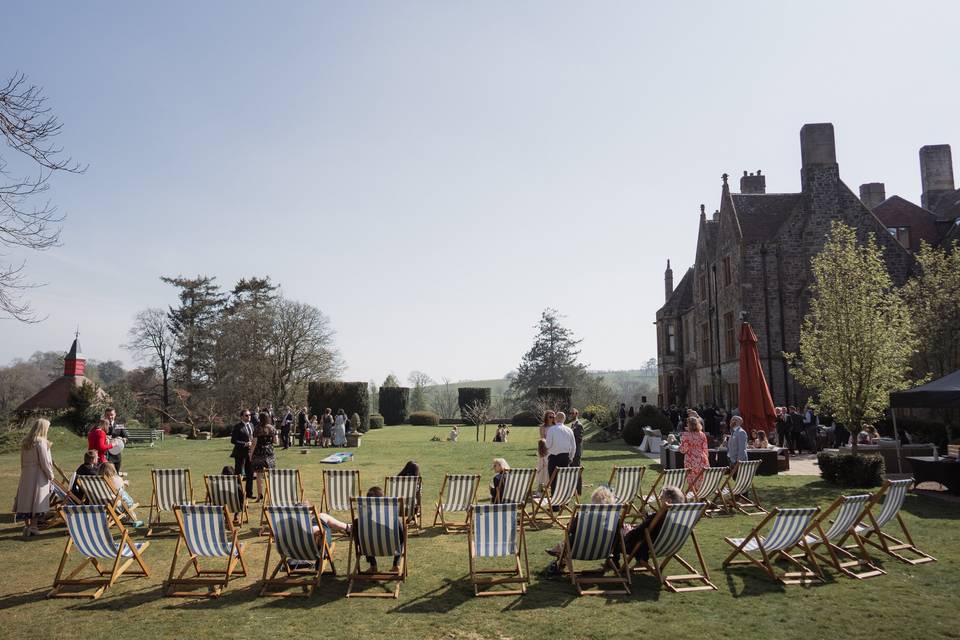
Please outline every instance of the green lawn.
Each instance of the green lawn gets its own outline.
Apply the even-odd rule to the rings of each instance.
[[[153,573],[149,579],[125,579],[97,601],[45,599],[65,541],[63,528],[25,542],[8,517],[0,529],[0,561],[5,570],[0,585],[0,620],[6,630],[2,635],[163,638],[202,634],[206,638],[309,637],[322,635],[405,638],[601,638],[633,636],[734,638],[751,637],[890,637],[911,638],[960,637],[955,617],[958,603],[960,544],[956,537],[959,505],[911,495],[907,499],[904,515],[919,545],[939,557],[937,563],[914,567],[877,557],[889,575],[861,582],[837,576],[814,588],[780,587],[750,567],[724,572],[720,565],[726,553],[723,535],[744,535],[758,519],[744,516],[705,519],[697,529],[717,592],[674,594],[659,590],[652,577],[634,578],[633,596],[578,598],[567,580],[542,576],[549,559],[542,551],[560,538],[556,528],[527,534],[533,580],[526,597],[475,598],[467,581],[466,535],[444,535],[436,528],[410,540],[410,575],[397,600],[344,599],[345,579],[326,577],[311,600],[257,598],[255,584],[263,565],[265,542],[244,529],[251,576],[240,580],[218,600],[165,599],[159,585],[169,566],[174,539],[154,539],[145,557]],[[480,472],[488,484],[490,459],[503,455],[513,466],[534,466],[536,429],[513,429],[509,444],[475,444],[472,431],[465,428],[459,443],[429,442],[431,435],[445,435],[447,428],[397,427],[368,433],[350,466],[360,469],[364,489],[398,471],[407,459],[417,459],[424,473],[425,520],[432,517],[432,504],[444,472]],[[228,441],[190,442],[170,438],[153,449],[129,449],[124,457],[134,496],[143,504],[149,503],[149,469],[156,467],[190,467],[196,491],[202,497],[202,474],[217,472],[228,461]],[[829,503],[839,492],[814,477],[759,478],[760,495],[768,505],[800,506]],[[621,445],[596,445],[587,447],[584,458],[586,484],[592,486],[608,480],[611,466],[643,461]],[[313,449],[306,456],[295,449],[279,453],[279,465],[300,467],[310,501],[320,503],[321,450]],[[18,455],[0,455],[0,503],[11,505],[19,473]],[[77,465],[84,443],[78,438],[58,432],[53,457],[67,472]],[[334,553],[341,573],[346,569],[347,545],[341,542]],[[252,507],[251,520],[259,518],[259,506]]]

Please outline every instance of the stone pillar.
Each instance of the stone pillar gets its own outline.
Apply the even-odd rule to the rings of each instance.
[[[666,268],[664,276],[665,284],[665,301],[668,301],[672,295],[673,291],[673,272],[670,265],[670,260],[668,259]]]

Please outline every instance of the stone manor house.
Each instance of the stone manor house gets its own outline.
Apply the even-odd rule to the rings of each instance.
[[[883,183],[863,184],[857,197],[840,178],[832,123],[806,124],[801,129],[801,192],[767,194],[763,174],[743,172],[738,193],[733,193],[724,173],[719,208],[709,217],[701,204],[695,263],[684,274],[676,286],[669,260],[665,274],[665,304],[656,314],[660,406],[710,404],[734,408],[738,404],[739,330],[741,318],[750,322],[758,338],[761,360],[776,406],[804,405],[808,394],[792,377],[781,354],[798,350],[801,322],[808,309],[812,279],[811,260],[823,247],[831,222],[837,219],[857,229],[862,242],[872,232],[883,249],[886,264],[896,286],[904,285],[922,241],[935,245],[960,240],[960,189],[955,188],[950,147],[942,144],[920,148],[922,195],[919,206],[895,195],[887,198]]]

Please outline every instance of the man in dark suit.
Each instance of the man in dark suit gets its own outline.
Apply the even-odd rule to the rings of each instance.
[[[104,412],[103,416],[109,423],[106,433],[108,438],[120,438],[125,444],[128,439],[128,435],[124,426],[116,423],[117,411],[112,407],[108,407]],[[115,454],[107,452],[106,457],[109,462],[113,463],[117,471],[121,472],[122,456],[120,453]]]
[[[235,461],[235,474],[245,476],[246,496],[253,496],[253,474],[252,461],[250,455],[250,449],[253,443],[253,435],[254,431],[251,419],[251,413],[247,408],[241,411],[241,421],[234,426],[231,435],[231,443],[234,447],[231,456]]]

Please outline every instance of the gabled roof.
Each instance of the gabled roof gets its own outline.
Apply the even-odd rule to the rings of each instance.
[[[887,227],[901,227],[905,226],[910,228],[910,250],[916,253],[920,250],[920,244],[922,240],[934,246],[940,243],[944,235],[949,229],[939,221],[934,213],[899,196],[894,195],[888,198],[874,208],[872,213]]]
[[[960,189],[941,195],[931,206],[931,210],[936,216],[942,220],[952,221],[960,217]]]
[[[803,206],[803,194],[731,194],[734,207],[739,220],[744,242],[766,242],[771,240],[775,237],[781,226],[797,208]]]
[[[94,385],[98,398],[107,399],[107,394],[92,381],[83,376],[63,376],[58,378],[19,405],[15,411],[20,412],[27,412],[37,410],[63,410],[69,408],[70,392],[75,388],[81,387],[86,383]]]
[[[693,303],[693,267],[688,269],[670,297],[658,312],[658,315],[662,314],[669,315],[678,315],[691,307]]]

